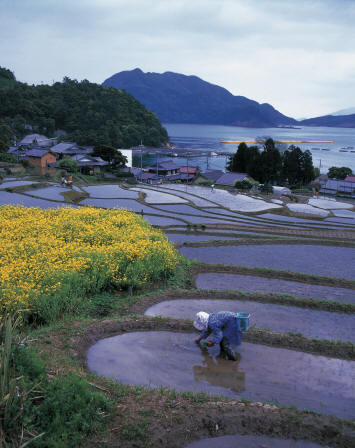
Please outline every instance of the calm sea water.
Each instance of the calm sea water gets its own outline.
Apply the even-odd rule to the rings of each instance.
[[[331,166],[349,166],[355,173],[355,152],[349,152],[355,150],[355,129],[318,127],[305,127],[298,129],[266,128],[249,128],[214,125],[174,124],[164,124],[172,143],[181,148],[191,149],[189,159],[189,165],[198,165],[203,171],[207,168],[224,170],[228,157],[224,156],[210,157],[193,157],[193,150],[214,150],[233,153],[237,150],[237,145],[231,144],[221,144],[220,140],[253,140],[258,137],[270,137],[276,140],[333,140],[335,143],[319,144],[296,144],[303,150],[309,149],[312,153],[314,166],[320,167],[322,173],[326,173]],[[169,159],[180,165],[186,165],[186,158],[176,158]],[[347,152],[340,152],[340,148],[351,147]],[[154,159],[150,158],[149,163],[154,163]],[[165,157],[160,160],[170,160]]]

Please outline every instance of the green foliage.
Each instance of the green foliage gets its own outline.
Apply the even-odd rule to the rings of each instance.
[[[117,300],[117,296],[113,293],[107,292],[102,292],[91,297],[86,301],[85,301],[84,305],[91,316],[98,317],[105,316],[111,313]]]
[[[210,186],[215,183],[211,180],[207,179],[200,179],[195,182],[195,185],[206,186]]]
[[[291,184],[307,184],[315,178],[315,172],[310,151],[301,152],[301,149],[292,145],[282,155],[272,139],[270,138],[264,141],[264,149],[261,153],[256,145],[248,147],[244,142],[239,144],[237,152],[231,156],[227,165],[227,170],[235,172],[245,172],[251,177],[265,184],[269,183],[273,184],[287,181]]]
[[[334,167],[329,168],[328,173],[328,178],[333,178],[341,180],[345,179],[347,176],[351,176],[353,174],[351,169],[347,167],[336,167],[332,166]]]
[[[249,147],[243,142],[238,146],[237,152],[233,155],[230,158],[226,168],[228,171],[237,172],[243,172],[248,174],[253,177],[258,178],[260,173],[259,169],[260,155],[259,150],[257,146],[253,146]]]
[[[1,67],[0,68],[0,89],[5,89],[13,87],[13,86],[15,83],[15,77],[13,73],[9,70],[5,68]]]
[[[252,184],[248,179],[243,179],[242,181],[238,180],[236,181],[234,186],[239,189],[247,191],[251,189],[253,185]]]
[[[266,183],[260,186],[260,191],[267,194],[271,194],[273,192],[273,188],[271,184],[270,183]]]
[[[59,167],[60,169],[64,169],[69,172],[72,173],[74,173],[78,171],[78,163],[70,157],[68,156],[65,157],[59,161]]]
[[[5,153],[0,151],[0,161],[3,162],[12,163],[16,163],[16,156],[12,154]]]
[[[30,86],[26,84],[13,81],[15,85],[10,89],[0,89],[0,120],[10,127],[18,138],[28,133],[25,125],[31,125],[34,131],[51,136],[57,128],[67,132],[65,139],[69,141],[74,141],[80,145],[106,145],[125,148],[137,145],[142,141],[148,146],[160,146],[168,141],[168,135],[155,114],[147,109],[130,95],[122,90],[101,86],[85,80],[80,82],[65,77],[62,83],[57,82],[51,86],[47,85]]]
[[[32,442],[33,447],[57,448],[61,447],[72,448],[82,445],[86,437],[93,433],[105,423],[112,409],[110,401],[100,393],[92,391],[92,387],[84,380],[76,375],[69,375],[65,377],[56,377],[52,381],[45,384],[44,391],[44,397],[40,404],[30,406],[27,410],[27,419],[32,423],[28,424],[32,431],[45,432],[43,437]]]
[[[121,152],[117,150],[113,147],[108,145],[97,145],[96,147],[95,145],[93,152],[93,156],[97,157],[101,157],[103,160],[107,161],[111,164],[115,165],[117,167],[124,167],[127,162],[127,157],[123,156]]]
[[[135,441],[135,446],[141,446],[139,447],[147,446],[148,440],[148,436],[147,432],[149,423],[146,419],[142,421],[137,423],[130,423],[125,425],[122,430],[122,435],[124,439],[128,440]]]

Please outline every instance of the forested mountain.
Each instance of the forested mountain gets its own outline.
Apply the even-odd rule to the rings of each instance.
[[[80,82],[67,78],[50,86],[46,85],[31,86],[16,81],[11,71],[0,68],[0,130],[0,134],[8,134],[9,130],[19,138],[32,130],[50,137],[59,129],[66,132],[65,140],[84,145],[93,145],[104,144],[122,148],[134,146],[142,142],[149,146],[160,146],[168,141],[168,135],[155,114],[147,109],[134,98],[126,92],[92,83],[86,80]],[[0,141],[4,136],[0,135]]]
[[[330,127],[334,127],[355,128],[355,113],[350,115],[329,115],[317,117],[300,121],[299,124],[306,126],[317,126]]]
[[[166,72],[162,74],[154,73],[145,73],[138,69],[130,71],[124,71],[116,74],[104,81],[103,85],[125,90],[131,94],[148,108],[156,113],[162,122],[171,123],[184,123],[217,124],[253,127],[272,127],[282,125],[295,125],[297,121],[282,114],[268,104],[260,104],[245,97],[232,95],[229,91],[221,87],[209,83],[195,76],[188,76],[171,72]]]

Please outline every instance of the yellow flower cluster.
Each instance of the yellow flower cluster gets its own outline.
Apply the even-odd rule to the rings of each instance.
[[[35,310],[37,301],[54,300],[64,303],[60,308],[65,309],[65,302],[70,297],[83,297],[88,293],[97,292],[110,285],[120,288],[128,285],[139,286],[170,274],[177,265],[178,254],[162,232],[151,227],[145,220],[126,210],[108,210],[89,208],[61,208],[45,210],[15,206],[1,206],[0,211],[0,313],[24,309]]]

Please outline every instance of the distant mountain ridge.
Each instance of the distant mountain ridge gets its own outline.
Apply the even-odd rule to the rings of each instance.
[[[355,107],[351,107],[349,108],[343,109],[333,112],[330,114],[329,115],[337,116],[342,115],[340,116],[347,115],[351,115],[355,114]]]
[[[209,83],[195,76],[188,76],[172,72],[158,73],[145,73],[137,67],[133,70],[117,73],[104,81],[102,85],[125,90],[157,115],[163,123],[218,124],[251,127],[271,127],[297,125],[298,123],[295,119],[285,116],[267,103],[261,104],[242,96],[235,96],[222,87]]]
[[[355,114],[351,115],[329,115],[317,117],[300,121],[299,124],[305,126],[311,126],[332,127],[355,128]]]

